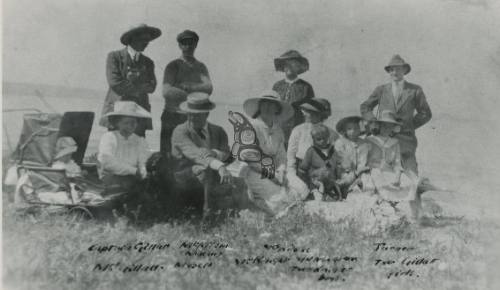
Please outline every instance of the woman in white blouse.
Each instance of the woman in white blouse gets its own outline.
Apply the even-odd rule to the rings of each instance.
[[[140,137],[134,133],[137,126],[138,118],[151,118],[150,113],[145,110],[134,102],[128,101],[115,102],[114,111],[105,115],[110,123],[114,124],[117,130],[107,132],[101,138],[98,153],[98,160],[100,164],[100,176],[106,186],[117,186],[128,189],[132,187],[139,181],[146,177],[146,171],[145,164],[149,155],[148,145],[143,137]]]
[[[331,108],[330,104],[326,99],[316,98],[312,98],[300,106],[301,109],[305,118],[305,122],[295,127],[292,131],[288,142],[287,159],[287,178],[289,182],[289,185],[297,191],[302,191],[308,187],[297,175],[297,169],[305,155],[306,151],[313,145],[313,140],[311,134],[312,129],[315,124],[323,123],[331,114]],[[333,144],[339,138],[339,134],[329,127],[330,133],[330,144]]]
[[[279,124],[289,119],[293,116],[293,108],[288,104],[280,100],[279,95],[273,91],[265,92],[261,97],[247,99],[243,105],[245,113],[252,118],[251,123],[256,131],[256,135],[262,152],[273,158],[276,169],[275,177],[271,179],[261,178],[261,170],[260,163],[249,162],[250,169],[245,177],[245,181],[248,187],[250,199],[258,207],[271,216],[274,216],[285,209],[296,200],[299,193],[291,192],[288,187],[285,180],[286,166],[285,136]]]

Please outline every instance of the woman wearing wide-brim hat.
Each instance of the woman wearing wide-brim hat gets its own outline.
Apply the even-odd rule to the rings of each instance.
[[[261,178],[261,163],[249,162],[249,170],[245,180],[249,190],[250,199],[255,203],[255,205],[271,216],[278,214],[287,208],[298,194],[290,192],[286,185],[285,179],[286,163],[285,138],[282,130],[280,126],[280,122],[288,119],[293,116],[293,109],[291,105],[281,100],[278,94],[274,91],[266,91],[258,97],[250,98],[245,101],[243,107],[246,114],[252,118],[250,122],[254,129],[261,151],[273,159],[276,169],[275,179]]]
[[[282,125],[286,141],[288,141],[291,132],[294,127],[304,122],[304,117],[299,106],[309,99],[314,98],[314,91],[311,84],[297,76],[305,72],[309,69],[309,63],[306,57],[302,56],[297,50],[289,50],[279,57],[274,59],[274,63],[276,71],[284,72],[285,78],[277,82],[273,86],[273,90],[277,92],[282,100],[292,105],[295,112],[294,117],[289,120]]]
[[[106,185],[113,187],[119,187],[129,190],[140,180],[145,178],[147,174],[145,164],[149,156],[149,147],[145,139],[135,134],[139,120],[151,120],[151,114],[136,103],[132,101],[119,101],[114,104],[114,111],[107,113],[104,117],[117,129],[102,135],[99,146],[98,155],[98,160],[100,164],[100,177]]]
[[[161,29],[144,24],[140,24],[129,29],[121,35],[120,42],[127,47],[119,50],[110,52],[107,57],[106,66],[106,75],[109,87],[104,103],[102,113],[102,117],[113,110],[113,106],[116,101],[134,101],[147,111],[151,110],[149,99],[149,95],[155,91],[157,83],[154,71],[154,62],[148,57],[144,55],[144,51],[150,42],[161,36]],[[152,123],[151,119],[139,120],[135,133],[140,136],[144,137],[146,130],[152,130]],[[107,122],[107,118],[103,117],[100,121],[100,125],[111,129],[115,129]]]

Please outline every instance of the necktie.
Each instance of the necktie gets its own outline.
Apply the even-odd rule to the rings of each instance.
[[[198,129],[200,130],[196,130],[197,133],[202,140],[205,140],[206,138],[205,134],[203,133],[203,129]]]

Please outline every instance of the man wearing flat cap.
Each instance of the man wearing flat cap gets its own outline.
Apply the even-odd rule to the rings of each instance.
[[[120,50],[110,52],[107,57],[106,66],[106,75],[109,86],[109,90],[105,99],[102,113],[102,117],[113,110],[115,101],[134,101],[149,112],[151,108],[148,95],[154,92],[157,83],[154,71],[154,62],[143,54],[143,52],[150,42],[161,35],[161,30],[157,28],[142,24],[128,30],[121,36],[120,42],[127,47]],[[141,137],[145,137],[145,130],[152,130],[152,124],[151,119],[146,119],[139,122],[135,133]],[[100,125],[112,130],[112,126],[107,120],[107,118],[101,118]]]
[[[402,123],[401,130],[394,136],[399,140],[401,151],[401,159],[403,168],[418,174],[418,168],[415,154],[417,146],[417,139],[414,131],[427,123],[431,119],[432,114],[424,93],[421,87],[415,84],[405,81],[404,76],[411,71],[411,66],[402,59],[400,55],[394,55],[387,66],[384,67],[385,71],[390,74],[391,82],[377,87],[367,100],[361,104],[360,109],[362,115],[364,119],[370,122],[370,127],[372,127],[373,121],[379,116],[379,112],[386,111],[390,111],[395,113],[396,117],[400,119]],[[377,116],[373,115],[373,110],[378,104]]]
[[[196,32],[190,30],[186,30],[177,35],[177,42],[182,53],[181,57],[170,62],[166,67],[164,72],[163,87],[163,95],[165,99],[165,107],[161,118],[162,122],[160,148],[163,155],[171,151],[171,138],[174,128],[178,125],[186,121],[186,117],[179,109],[179,105],[186,100],[188,94],[195,92],[201,92],[210,95],[213,89],[209,74],[206,65],[194,58],[194,53],[198,43],[199,37]]]
[[[214,124],[207,122],[209,112],[215,108],[215,104],[209,100],[208,94],[199,92],[189,93],[186,101],[180,104],[180,109],[186,117],[187,121],[177,126],[173,132],[171,142],[172,152],[172,156],[175,161],[175,178],[178,191],[184,201],[184,206],[191,206],[200,211],[204,206],[204,195],[203,197],[204,185],[212,189],[216,188],[217,184],[227,184],[232,181],[232,177],[224,162],[230,160],[231,155],[228,143],[228,138],[223,128]]]

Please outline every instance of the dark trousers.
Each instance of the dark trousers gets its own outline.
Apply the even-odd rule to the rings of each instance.
[[[167,154],[171,153],[171,140],[174,129],[179,125],[186,122],[187,118],[185,114],[164,110],[161,117],[161,121],[160,150],[163,156],[167,157]]]

